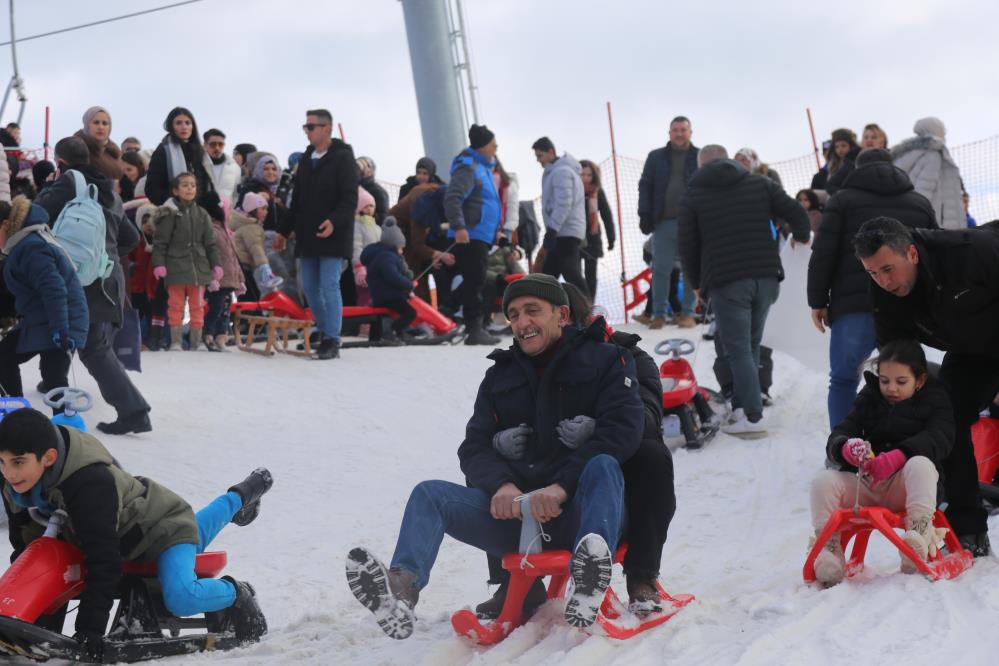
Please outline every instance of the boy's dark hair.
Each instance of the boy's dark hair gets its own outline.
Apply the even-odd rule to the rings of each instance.
[[[197,180],[194,174],[189,172],[181,172],[174,177],[171,181],[171,190],[178,188],[180,183],[181,179],[188,178],[194,179],[197,185]]]
[[[60,139],[55,146],[54,153],[57,160],[61,160],[71,166],[89,164],[90,160],[90,154],[87,146],[83,139],[75,136]]]
[[[58,449],[58,440],[61,436],[52,421],[38,410],[26,407],[18,409],[4,416],[0,423],[0,450],[16,455],[34,454],[39,460],[48,449]]]
[[[206,144],[212,136],[220,136],[223,140],[227,136],[220,130],[216,128],[212,128],[203,133],[203,139]]]
[[[543,151],[555,151],[555,146],[551,140],[551,139],[546,136],[544,136],[536,140],[532,146],[532,150]]]
[[[326,109],[319,108],[321,109],[312,109],[306,111],[306,116],[314,116],[327,123],[332,124],[332,114]]]
[[[904,256],[914,241],[913,236],[909,228],[896,219],[880,216],[867,221],[861,226],[854,239],[853,243],[856,256],[861,260],[872,256],[878,252],[883,246],[887,246],[897,253]]]
[[[927,373],[927,362],[924,351],[918,341],[910,339],[898,339],[883,345],[880,350],[877,361],[878,366],[885,362],[893,362],[905,365],[910,368],[917,379]]]
[[[682,115],[678,115],[670,121],[670,125],[680,122],[684,122],[690,126],[691,122],[688,117]]]

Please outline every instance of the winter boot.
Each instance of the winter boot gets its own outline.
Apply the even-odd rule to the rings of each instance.
[[[481,620],[495,620],[500,616],[507,597],[509,581],[505,581],[497,589],[492,598],[475,606],[476,617]],[[523,613],[526,619],[531,617],[537,609],[547,601],[547,591],[541,578],[535,578],[523,602]]]
[[[267,632],[267,622],[257,602],[254,589],[248,582],[238,581],[229,576],[223,576],[221,580],[226,580],[234,586],[236,591],[236,598],[232,605],[224,610],[205,614],[213,629],[221,633],[232,633],[241,644],[256,642]]]
[[[147,340],[147,346],[150,351],[159,351],[162,349],[163,341],[163,326],[150,326],[148,339]]]
[[[97,429],[106,434],[121,435],[132,433],[140,433],[152,431],[148,410],[143,410],[124,417],[120,416],[113,422],[98,422]]]
[[[241,482],[229,488],[227,492],[236,492],[242,500],[242,508],[232,517],[231,522],[239,526],[245,526],[251,523],[259,513],[261,496],[267,492],[273,485],[273,479],[271,474],[266,468],[260,467],[251,472],[249,476]]]
[[[613,563],[612,554],[606,541],[599,535],[591,533],[583,537],[575,549],[570,565],[570,571],[572,579],[572,587],[567,599],[564,612],[564,617],[567,623],[578,628],[586,628],[592,625],[595,621],[610,583]]]
[[[916,554],[924,561],[937,553],[939,541],[946,535],[946,528],[935,528],[932,522],[932,514],[918,515],[912,516],[907,514],[905,520],[905,532],[902,537],[904,542],[911,547]],[[911,574],[919,572],[915,564],[907,557],[900,554],[901,566],[902,573]]]
[[[228,352],[230,351],[227,347],[229,336],[226,334],[221,334],[214,337],[215,349],[214,347],[213,351],[222,352]]]
[[[283,278],[274,274],[269,264],[262,264],[254,269],[253,276],[261,292],[266,293],[276,290],[283,284],[284,280]]]
[[[203,335],[203,343],[205,347],[208,351],[218,351],[213,335]]]
[[[203,329],[192,327],[189,330],[189,342],[188,351],[197,351],[201,345]]]
[[[183,326],[170,326],[170,343],[166,351],[181,351],[182,349]]]
[[[497,345],[501,342],[500,338],[491,335],[484,330],[480,320],[476,319],[467,321],[467,335],[464,341],[465,345],[486,345],[493,346]]]
[[[814,562],[814,569],[817,581],[828,587],[838,584],[844,579],[846,567],[845,558],[841,541],[838,535],[833,535],[817,556]],[[821,530],[817,530],[815,535],[809,540],[809,551],[813,546]]]
[[[415,574],[399,569],[387,570],[383,564],[365,548],[358,547],[351,550],[346,563],[346,578],[351,591],[360,603],[373,613],[380,628],[390,637],[401,640],[409,637],[413,632],[415,617],[414,609],[419,597]]]
[[[626,582],[629,599],[629,610],[640,618],[663,610],[662,599],[657,583],[657,578],[638,574],[626,575]]]
[[[322,360],[327,360],[339,358],[340,354],[339,355],[340,342],[332,338],[324,337],[323,338],[317,350],[317,359]]]
[[[971,533],[957,536],[962,547],[970,551],[975,558],[984,557],[988,556],[991,552],[990,542],[987,532],[977,533]]]

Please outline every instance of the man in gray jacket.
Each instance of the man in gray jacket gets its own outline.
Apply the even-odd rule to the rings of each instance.
[[[532,146],[538,161],[544,169],[542,184],[542,211],[546,232],[543,244],[546,254],[541,271],[557,278],[561,276],[567,282],[574,284],[584,293],[590,293],[581,271],[580,252],[586,229],[583,185],[580,177],[581,167],[578,161],[568,153],[558,158],[553,142],[547,137],[541,137]]]

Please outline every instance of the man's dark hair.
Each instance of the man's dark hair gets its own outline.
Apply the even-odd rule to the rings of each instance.
[[[203,140],[206,144],[212,136],[220,136],[223,140],[227,137],[222,131],[216,128],[212,128],[203,133]]]
[[[551,139],[546,136],[543,136],[536,141],[532,145],[533,150],[546,152],[549,151],[555,151],[555,147]]]
[[[306,110],[306,116],[314,116],[325,122],[325,123],[332,124],[332,114],[326,109],[318,109]]]
[[[7,129],[20,129],[20,125],[16,122],[10,122],[4,127]]]
[[[11,453],[16,456],[30,454],[34,454],[39,460],[48,449],[54,448],[58,449],[57,438],[61,436],[49,418],[39,411],[31,408],[21,408],[7,414],[0,422],[0,451]]]
[[[90,160],[90,156],[88,148],[83,139],[75,136],[60,139],[55,146],[54,153],[57,160],[61,160],[70,166],[89,164]]]
[[[675,117],[670,121],[670,125],[679,122],[684,122],[691,126],[691,122],[688,117],[681,115]]]
[[[888,150],[876,148],[869,148],[861,151],[858,155],[855,164],[857,168],[868,164],[880,162],[892,162],[892,157]]]
[[[864,223],[855,235],[853,243],[856,256],[860,259],[869,258],[878,252],[882,247],[887,246],[900,255],[905,255],[914,241],[911,231],[898,220],[883,216],[879,216]]]
[[[129,143],[135,143],[140,145],[141,147],[141,141],[137,138],[133,136],[130,136],[125,138],[122,142],[122,144]]]

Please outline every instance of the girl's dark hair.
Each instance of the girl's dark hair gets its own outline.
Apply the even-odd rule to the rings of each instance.
[[[0,201],[0,222],[6,221],[10,218],[11,210],[11,203],[7,201]]]
[[[914,376],[918,378],[928,373],[927,362],[924,351],[918,341],[910,339],[900,339],[885,344],[880,349],[877,361],[878,367],[884,362],[894,362],[908,366],[912,371]]]
[[[131,151],[123,154],[121,158],[122,161],[136,168],[140,179],[146,174],[146,168],[145,163],[136,151]]]
[[[796,201],[803,193],[810,203],[810,210],[820,211],[822,207],[816,193],[811,189],[801,189],[795,196]]]
[[[185,155],[188,159],[191,165],[200,164],[203,157],[203,149],[196,121],[191,111],[184,107],[178,107],[173,108],[168,114],[164,123],[164,128],[167,132],[170,139],[179,144],[184,148]],[[183,115],[191,119],[192,125],[192,132],[190,138],[185,142],[178,138],[173,128],[173,123],[176,118]]]
[[[577,326],[584,327],[588,325],[590,317],[592,313],[593,303],[587,294],[571,283],[563,283],[562,286],[568,297],[570,310],[570,318],[573,324]]]
[[[590,167],[592,175],[592,182],[596,189],[600,189],[602,185],[601,182],[601,172],[599,166],[591,160],[584,159],[580,161],[580,168]]]
[[[509,174],[503,167],[498,157],[495,160],[495,169],[498,173],[502,184],[507,186],[511,182],[511,178]]]
[[[174,177],[171,182],[171,189],[177,189],[181,180],[185,178],[189,178],[194,179],[197,185],[197,179],[193,173],[187,172],[182,172]]]

